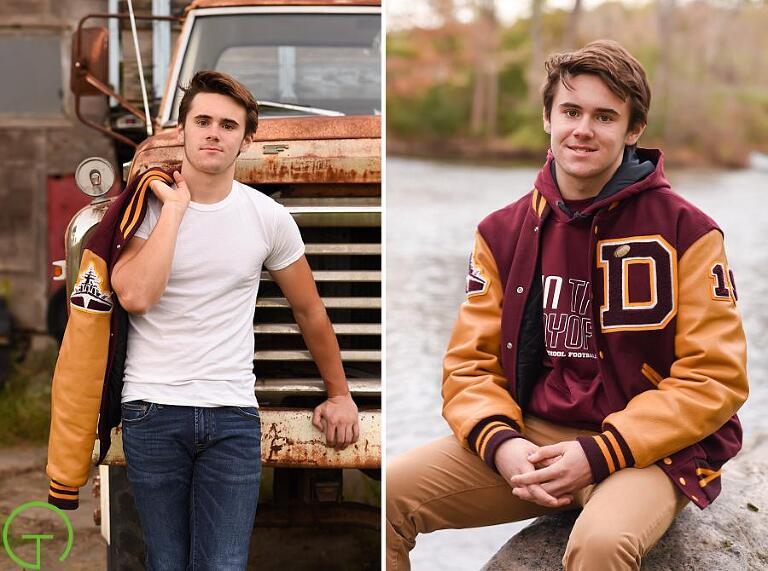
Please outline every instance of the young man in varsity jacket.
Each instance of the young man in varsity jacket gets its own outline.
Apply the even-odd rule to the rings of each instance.
[[[247,88],[222,73],[205,71],[195,74],[180,103],[179,118],[184,154],[181,169],[171,174],[153,169],[137,177],[112,205],[85,248],[79,279],[71,297],[71,313],[53,380],[52,417],[47,470],[52,482],[48,501],[69,510],[78,507],[78,490],[87,480],[97,423],[103,459],[109,446],[109,430],[121,421],[128,474],[144,532],[148,569],[245,569],[257,502],[261,470],[259,414],[254,394],[253,355],[253,316],[262,267],[268,270],[287,298],[327,388],[328,399],[315,409],[313,423],[324,431],[328,444],[342,448],[358,439],[358,414],[347,385],[336,339],[306,260],[298,228],[287,210],[267,196],[234,180],[236,156],[247,147],[258,124],[258,106]]]
[[[409,569],[408,555],[418,534],[442,529],[484,526],[529,518],[558,510],[584,507],[572,531],[563,559],[565,569],[596,570],[638,569],[642,559],[688,502],[704,509],[720,492],[720,467],[741,448],[741,428],[735,413],[748,396],[745,340],[737,308],[734,279],[727,262],[722,233],[713,220],[673,192],[664,174],[662,152],[635,147],[646,125],[651,93],[642,66],[616,42],[597,41],[576,52],[550,56],[543,90],[545,131],[551,136],[551,149],[530,193],[480,222],[469,264],[466,292],[444,361],[443,413],[454,434],[391,460],[387,477],[387,569]]]

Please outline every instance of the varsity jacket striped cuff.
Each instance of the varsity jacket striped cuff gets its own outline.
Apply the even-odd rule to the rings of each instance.
[[[597,484],[613,473],[620,469],[633,466],[635,461],[630,449],[619,432],[612,425],[605,425],[606,430],[602,433],[594,436],[580,436],[576,439],[582,447],[587,457],[593,477],[593,483]]]
[[[515,421],[505,416],[492,416],[481,421],[473,428],[468,437],[469,446],[483,459],[485,463],[495,471],[497,471],[495,464],[495,453],[499,445],[510,439],[523,436],[519,429],[519,427]]]
[[[60,483],[55,480],[50,480],[50,485],[49,489],[48,502],[49,503],[63,510],[74,510],[78,508],[79,504],[79,489],[76,487],[67,486]]]

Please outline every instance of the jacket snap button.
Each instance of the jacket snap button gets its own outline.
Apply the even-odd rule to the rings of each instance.
[[[513,345],[511,342],[509,342],[506,344],[506,348],[508,349],[512,349]]]
[[[519,294],[523,293],[524,289],[522,286],[518,286],[516,290],[518,294]]]
[[[534,227],[533,231],[536,232],[538,232],[539,227],[537,226],[535,227]]]
[[[682,477],[680,477],[679,480],[680,484],[684,486],[686,485],[686,480]]]
[[[673,464],[671,458],[667,457],[666,456],[663,460],[664,464],[669,465]]]

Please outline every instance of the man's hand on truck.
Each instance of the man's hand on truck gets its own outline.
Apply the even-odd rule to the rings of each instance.
[[[312,421],[313,425],[325,433],[327,445],[329,445],[340,451],[359,439],[359,420],[357,407],[349,393],[345,395],[332,396],[315,408]]]

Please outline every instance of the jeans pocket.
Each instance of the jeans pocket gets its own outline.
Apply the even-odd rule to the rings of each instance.
[[[156,404],[144,401],[130,401],[121,405],[121,415],[123,424],[136,424],[150,417],[156,411]]]
[[[251,407],[232,407],[236,412],[242,416],[254,420],[259,421],[260,417],[258,407],[249,406]]]

